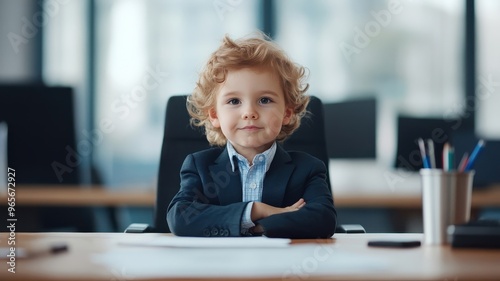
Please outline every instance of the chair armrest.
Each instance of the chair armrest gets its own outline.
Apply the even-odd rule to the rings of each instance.
[[[148,224],[140,223],[132,223],[125,229],[124,233],[147,233],[154,232],[153,228]]]
[[[366,233],[364,227],[358,224],[343,224],[336,227],[336,233]]]

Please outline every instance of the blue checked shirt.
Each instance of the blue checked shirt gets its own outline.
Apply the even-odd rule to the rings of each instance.
[[[245,208],[241,222],[241,234],[248,234],[248,230],[255,225],[251,219],[251,212],[254,201],[261,201],[262,199],[263,184],[265,175],[269,168],[275,155],[277,145],[276,142],[267,150],[262,153],[256,155],[253,160],[253,165],[251,166],[247,159],[238,153],[236,151],[229,141],[227,144],[227,148],[233,172],[235,171],[235,166],[232,160],[236,157],[241,178],[242,186],[242,202],[250,202]]]

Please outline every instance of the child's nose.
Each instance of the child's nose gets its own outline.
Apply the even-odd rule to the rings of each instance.
[[[253,107],[247,107],[243,114],[242,118],[245,120],[252,119],[254,120],[258,118],[258,114],[257,113],[254,109]]]

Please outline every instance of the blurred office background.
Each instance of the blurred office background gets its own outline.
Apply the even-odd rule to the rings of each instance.
[[[363,155],[356,154],[362,147],[351,146],[332,156],[331,173],[333,189],[358,192],[390,193],[418,192],[418,184],[413,174],[396,186],[386,177],[395,173],[398,160],[398,121],[400,116],[462,121],[453,130],[492,140],[500,140],[500,65],[500,40],[498,36],[500,2],[495,0],[397,1],[371,0],[327,0],[321,1],[277,0],[63,0],[0,0],[0,84],[41,83],[46,85],[72,87],[74,94],[76,144],[82,159],[80,181],[85,184],[98,182],[110,188],[155,189],[163,131],[165,105],[169,96],[191,93],[202,65],[219,44],[225,33],[236,39],[261,29],[269,35],[298,63],[309,68],[309,94],[319,97],[326,103],[340,106],[336,112],[342,112],[342,105],[354,102],[372,101],[371,110],[343,110],[352,115],[342,121],[353,129],[360,129],[361,144],[370,147]],[[390,220],[394,212],[383,208],[367,211],[355,208],[340,211],[342,223],[362,223],[369,232],[402,230]],[[152,222],[152,208],[123,208],[118,209],[119,231],[131,222]],[[110,230],[106,217],[97,209],[97,230]],[[419,221],[403,229],[418,232]],[[113,132],[102,132],[111,123]],[[90,141],[95,145],[85,146]],[[500,169],[500,160],[495,165]]]

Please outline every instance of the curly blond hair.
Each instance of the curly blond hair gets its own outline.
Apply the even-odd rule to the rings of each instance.
[[[306,113],[306,108],[309,101],[309,96],[305,95],[309,85],[302,81],[306,79],[305,68],[292,62],[284,52],[263,34],[259,33],[256,37],[233,40],[226,35],[223,39],[219,48],[213,52],[200,75],[193,93],[187,98],[187,108],[191,118],[191,125],[204,127],[207,139],[211,145],[224,146],[227,141],[220,128],[215,128],[209,120],[209,111],[215,106],[217,93],[221,84],[225,81],[228,70],[262,66],[270,68],[278,74],[285,98],[285,105],[294,109],[289,124],[283,125],[276,141],[283,141],[299,127],[302,118]]]

